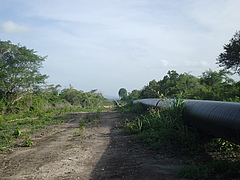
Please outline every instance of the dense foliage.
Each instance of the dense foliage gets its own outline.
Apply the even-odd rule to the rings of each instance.
[[[78,91],[79,90],[73,89],[70,85],[70,88],[63,89],[60,94],[60,98],[64,99],[72,105],[81,107],[85,108],[90,107],[97,107],[105,100],[102,95],[101,93],[97,93],[97,90],[93,90],[89,92]]]
[[[1,113],[2,117],[6,119],[9,115],[19,117],[23,117],[30,116],[39,115],[50,112],[57,112],[72,111],[78,108],[91,108],[98,107],[107,101],[102,95],[94,90],[90,92],[84,92],[80,90],[77,90],[72,87],[66,88],[61,90],[57,89],[60,88],[58,84],[57,86],[51,85],[42,87],[38,87],[38,89],[34,89],[33,92],[26,95],[19,100],[7,106],[3,103],[1,104],[2,106],[0,113]]]
[[[232,70],[234,73],[238,73],[240,76],[240,31],[237,31],[232,38],[231,38],[229,43],[224,45],[223,48],[224,48],[224,52],[220,54],[218,58],[217,59],[217,65],[218,63],[220,67],[223,67],[228,70]]]
[[[240,164],[240,146],[220,138],[216,138],[199,133],[194,129],[185,125],[181,115],[184,108],[183,100],[178,98],[174,100],[170,108],[146,108],[140,104],[129,104],[126,106],[120,108],[121,111],[134,113],[137,117],[135,118],[127,119],[123,127],[123,133],[134,134],[134,140],[144,143],[149,148],[154,149],[157,153],[166,155],[168,157],[176,157],[181,158],[183,165],[178,171],[178,175],[182,178],[199,179],[234,179],[240,177],[240,172],[239,168]]]
[[[33,49],[28,49],[24,46],[12,44],[10,41],[0,41],[0,120],[5,119],[10,116],[18,118],[37,115],[38,116],[51,111],[66,111],[75,108],[89,108],[98,107],[102,102],[106,101],[103,97],[101,93],[97,93],[97,89],[86,93],[75,89],[71,86],[67,88],[60,90],[61,85],[45,85],[45,81],[48,76],[40,73],[40,68],[42,68],[42,64],[46,58],[38,55],[36,53]]]
[[[128,93],[127,99],[130,100],[149,98],[157,98],[164,97],[173,98],[179,95],[186,99],[191,99],[214,100],[220,100],[239,101],[240,93],[240,81],[237,82],[230,78],[231,73],[222,69],[218,72],[210,69],[202,73],[201,77],[196,77],[192,75],[187,73],[179,74],[174,70],[168,71],[166,76],[163,77],[163,79],[158,81],[154,80],[151,81],[145,86],[140,90],[134,90],[130,93]]]
[[[44,83],[44,82],[47,77],[46,75],[42,75],[39,70],[42,66],[42,62],[44,61],[46,57],[42,57],[36,54],[36,52],[32,49],[28,49],[24,46],[16,45],[13,44],[9,41],[0,41],[0,97],[2,101],[4,101],[5,105],[11,105],[25,96],[30,93],[32,93],[32,89],[37,86]]]

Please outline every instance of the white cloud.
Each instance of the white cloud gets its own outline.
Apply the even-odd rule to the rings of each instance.
[[[162,59],[161,61],[160,59],[160,62],[163,67],[167,67],[169,64],[170,63],[166,60]]]
[[[210,66],[210,64],[208,62],[204,61],[184,61],[184,65],[188,67],[205,67],[206,68]]]
[[[208,31],[224,31],[225,34],[227,30],[228,31],[233,29],[237,30],[240,26],[239,23],[235,23],[240,19],[240,15],[239,11],[240,1],[238,0],[211,0],[213,1],[206,0],[202,0],[200,1],[195,1],[193,4],[191,12],[190,10],[190,15],[195,19],[197,23],[203,27],[207,28]]]
[[[1,30],[6,34],[2,34],[1,38],[9,39],[35,49],[42,55],[48,55],[48,59],[44,65],[45,73],[51,76],[49,81],[68,85],[70,81],[75,88],[91,90],[96,87],[110,95],[114,93],[116,87],[123,86],[127,88],[140,88],[150,80],[155,78],[159,80],[165,75],[167,71],[173,69],[180,73],[191,72],[195,75],[199,75],[208,68],[217,69],[216,58],[222,50],[222,46],[230,39],[236,30],[240,29],[239,18],[240,20],[240,0],[184,0],[180,1],[174,0],[167,1],[163,0],[87,0],[53,0],[49,1],[35,0],[22,0],[22,9],[17,6],[14,11],[10,7],[9,14],[1,17],[3,23]],[[19,24],[30,24],[34,31],[24,37],[14,33],[22,33],[31,31],[26,27]],[[10,21],[6,22],[9,18],[15,22]],[[15,2],[20,0],[11,0]]]
[[[26,33],[30,32],[30,29],[28,27],[21,25],[15,23],[11,21],[8,21],[4,23],[3,24],[1,28],[2,32],[7,33]]]

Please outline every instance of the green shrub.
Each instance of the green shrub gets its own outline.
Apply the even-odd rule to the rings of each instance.
[[[13,134],[11,135],[16,138],[22,136],[22,132],[17,128],[18,129],[14,130]]]
[[[240,176],[240,171],[239,166],[240,168],[240,162],[230,162],[226,160],[217,160],[206,163],[200,163],[193,160],[191,160],[185,165],[187,166],[182,167],[178,172],[179,177],[183,178],[198,179],[232,179],[239,178]]]
[[[198,134],[191,130],[183,124],[182,117],[182,112],[184,107],[184,103],[181,99],[177,99],[172,103],[171,108],[152,108],[148,109],[147,113],[139,117],[134,120],[125,120],[123,131],[129,134],[138,134],[136,138],[137,139],[146,143],[151,147],[156,148],[163,148],[167,149],[169,145],[171,147],[175,146],[180,148],[183,151],[188,151],[198,147],[195,147],[199,139]],[[136,106],[135,108],[133,104],[128,105],[130,106],[124,107],[128,110],[123,110],[126,112],[130,111],[137,112],[143,112],[142,104],[135,104]]]
[[[116,108],[120,111],[124,113],[138,114],[142,114],[144,113],[146,109],[143,107],[141,103],[139,103],[133,104],[132,100],[131,102],[129,102],[123,106],[121,107]]]
[[[26,147],[30,147],[34,145],[31,137],[29,136],[25,138],[23,142],[23,146]]]
[[[182,119],[182,113],[184,108],[184,104],[181,99],[176,99],[170,108],[151,108],[141,116],[133,120],[126,120],[124,126],[123,131],[128,133],[137,134],[135,137],[137,141],[143,142],[154,149],[164,151],[176,155],[181,155],[182,158],[189,158],[185,163],[184,167],[180,168],[178,174],[180,178],[203,179],[235,179],[240,177],[240,146],[220,138],[213,138],[199,134],[193,129],[185,125]],[[130,106],[129,110],[123,110],[126,112],[134,108]]]

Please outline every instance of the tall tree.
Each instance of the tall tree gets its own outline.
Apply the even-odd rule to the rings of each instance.
[[[140,98],[140,91],[135,89],[134,91],[133,89],[131,93],[129,93],[128,98],[128,99],[133,100],[141,99]]]
[[[179,94],[185,95],[183,96],[186,98],[187,98],[190,92],[195,90],[201,88],[201,86],[198,78],[194,76],[187,73],[183,73],[182,75],[181,73],[176,81],[176,89],[177,89],[176,93]]]
[[[168,74],[164,76],[163,79],[158,82],[160,86],[160,92],[165,96],[170,97],[177,93],[178,89],[176,87],[177,82],[179,77],[179,75],[175,70],[171,70],[170,72],[170,70],[166,73]]]
[[[0,98],[6,98],[6,101],[13,103],[23,97],[31,91],[31,89],[40,84],[43,84],[48,76],[46,75],[42,75],[39,70],[42,66],[42,62],[47,58],[37,55],[33,49],[28,49],[24,46],[16,45],[12,44],[11,41],[0,41]]]
[[[219,55],[217,59],[217,65],[218,63],[220,67],[223,67],[228,70],[232,70],[233,72],[239,74],[240,76],[240,31],[237,31],[232,38],[231,38],[229,43],[224,45],[223,48],[224,48],[224,52]]]
[[[150,81],[148,85],[143,88],[140,94],[141,98],[159,98],[161,96],[159,91],[159,87],[160,88],[158,83],[157,83],[155,79],[151,81]]]

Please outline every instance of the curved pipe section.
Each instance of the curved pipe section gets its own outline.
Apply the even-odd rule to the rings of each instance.
[[[220,137],[238,144],[240,144],[240,103],[232,102],[213,101],[197,100],[184,100],[185,106],[183,113],[183,119],[187,125],[192,126],[196,129],[204,133],[218,137]],[[134,101],[135,104],[139,102],[145,105],[151,107],[171,107],[171,105],[174,100],[172,99],[165,100],[157,99],[142,99]]]
[[[116,100],[114,101],[115,103],[118,107],[122,107]]]
[[[229,102],[209,101],[199,101],[191,100],[186,102],[186,106],[184,110],[183,116],[185,121],[187,125],[191,125],[197,129],[201,131],[217,137],[220,137],[233,142],[240,144],[240,103]]]
[[[146,106],[151,107],[164,107],[168,108],[171,107],[172,103],[175,100],[171,99],[163,99],[153,98],[151,99],[142,99],[133,101],[134,105],[136,103],[141,103]]]

